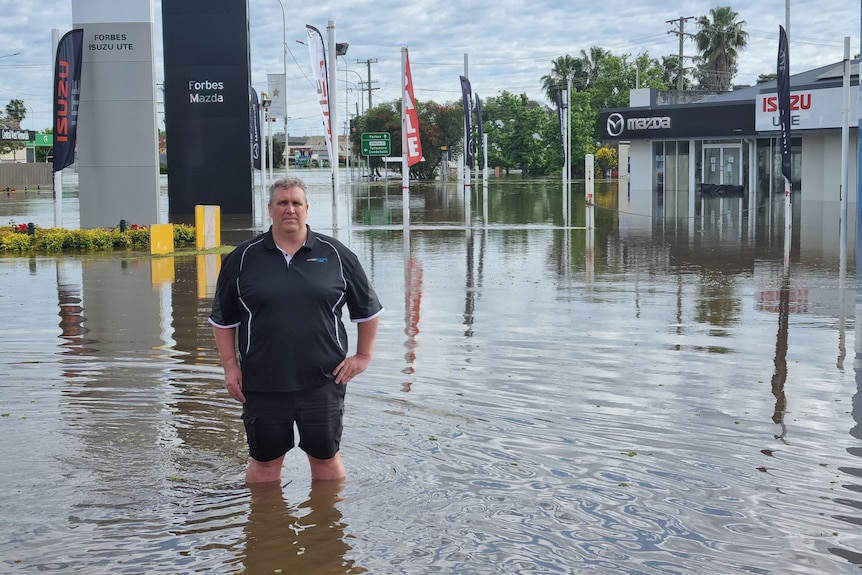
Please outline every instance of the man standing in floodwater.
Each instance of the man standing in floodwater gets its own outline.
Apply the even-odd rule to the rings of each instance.
[[[306,183],[297,177],[276,180],[270,187],[268,209],[272,224],[267,233],[239,244],[225,259],[219,276],[209,322],[212,324],[229,394],[243,404],[243,417],[250,454],[245,483],[252,484],[280,481],[283,458],[296,444],[294,426],[299,430],[299,446],[307,455],[313,480],[338,480],[346,476],[340,453],[346,384],[367,368],[372,357],[382,307],[356,255],[334,238],[313,232],[306,223],[309,208]],[[356,354],[348,356],[348,337],[340,315],[345,304],[357,329]]]

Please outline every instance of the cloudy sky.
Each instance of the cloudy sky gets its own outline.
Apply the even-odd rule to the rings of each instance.
[[[283,1],[285,20],[279,0],[249,0],[249,27],[253,85],[259,92],[267,89],[267,74],[283,72],[282,39],[286,37],[289,132],[295,135],[320,134],[320,116],[311,82],[306,48],[296,41],[305,41],[305,24],[314,25],[325,34],[328,21],[335,22],[337,42],[349,42],[347,57],[339,60],[339,68],[353,71],[338,73],[337,95],[342,127],[345,94],[350,114],[356,112],[360,77],[365,81],[371,59],[372,104],[400,98],[400,47],[408,47],[417,101],[453,102],[461,97],[458,76],[465,73],[465,57],[474,92],[484,98],[507,91],[545,102],[541,89],[541,77],[550,71],[553,58],[599,46],[617,55],[635,56],[644,52],[655,58],[679,53],[679,40],[671,31],[678,28],[668,20],[708,14],[709,10],[724,3],[658,0],[642,3],[605,0],[601,2],[485,0],[425,3],[390,0],[347,0],[316,2]],[[0,107],[12,99],[21,99],[30,107],[22,128],[40,130],[51,125],[51,29],[68,30],[72,24],[70,0],[0,0]],[[851,37],[851,55],[859,54],[860,4],[839,0],[830,3],[790,1],[790,56],[792,73],[842,60],[844,37]],[[786,0],[760,0],[733,5],[749,34],[749,45],[741,54],[736,84],[754,84],[758,75],[775,71],[778,26],[785,23]],[[154,0],[157,80],[161,80],[161,0]],[[695,42],[688,40],[683,47],[686,55],[696,54]],[[696,32],[694,21],[688,21],[686,31]],[[364,91],[360,111],[367,105],[368,94]]]

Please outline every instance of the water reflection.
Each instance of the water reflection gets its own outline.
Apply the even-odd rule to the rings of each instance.
[[[547,182],[490,182],[487,221],[464,227],[464,199],[450,186],[417,186],[409,201],[414,225],[405,233],[396,227],[402,209],[399,187],[366,186],[353,199],[353,229],[343,225],[342,239],[361,257],[386,307],[371,368],[348,389],[343,450],[350,479],[329,493],[311,484],[301,456],[287,458],[283,489],[253,494],[241,485],[246,453],[238,405],[226,396],[207,316],[220,261],[216,256],[178,256],[155,260],[143,254],[5,258],[0,262],[0,309],[10,319],[2,333],[0,455],[5,462],[0,491],[6,523],[0,530],[0,572],[98,573],[372,572],[511,573],[851,573],[859,570],[862,417],[858,308],[845,309],[845,293],[861,282],[841,276],[835,250],[809,248],[800,232],[787,268],[777,230],[748,226],[748,213],[701,222],[650,219],[618,209],[616,190],[597,189],[596,229],[562,226],[560,190]],[[329,180],[323,178],[311,190],[311,227],[327,232]],[[841,365],[844,340],[857,351],[852,378]],[[575,224],[583,220],[582,202],[573,201]],[[260,229],[236,230],[236,240]]]
[[[337,482],[314,482],[306,500],[299,504],[290,505],[286,500],[281,485],[251,488],[250,511],[244,530],[245,543],[241,561],[245,574],[296,573],[300,574],[325,573],[351,574],[369,572],[346,556],[351,549],[345,530],[342,513],[338,509],[342,484]]]
[[[772,379],[772,392],[776,399],[775,408],[772,418],[773,422],[780,426],[781,431],[775,438],[784,440],[787,430],[784,420],[785,413],[787,408],[787,399],[785,393],[785,385],[787,380],[788,368],[787,362],[790,304],[789,274],[785,273],[779,293],[777,310],[778,320],[778,328],[776,338],[774,368]]]
[[[854,425],[848,433],[856,441],[847,447],[847,452],[857,458],[862,458],[862,447],[859,443],[862,439],[862,324],[859,320],[862,316],[862,252],[857,245],[856,254],[856,286],[854,302],[855,314],[855,346],[854,369],[856,390],[852,398],[852,417]],[[854,465],[839,466],[839,470],[849,478],[844,477],[844,481],[854,481],[854,483],[843,483],[842,488],[848,492],[847,496],[836,498],[836,502],[847,507],[846,511],[835,515],[835,519],[857,526],[862,525],[862,464],[854,461]],[[845,547],[831,547],[829,551],[853,564],[862,566],[862,551]],[[844,331],[846,318],[842,314],[840,328],[838,367],[843,370],[844,347],[845,335]],[[840,260],[840,285],[845,286],[847,274],[847,253],[842,249]],[[841,306],[846,305],[846,298],[842,289]],[[842,238],[846,243],[846,235]],[[856,241],[862,241],[858,236]]]
[[[413,256],[410,245],[410,231],[408,227],[403,233],[404,250],[403,255],[405,265],[404,269],[405,281],[405,332],[407,339],[405,343],[406,351],[405,355],[406,367],[401,371],[409,376],[413,374],[415,370],[413,366],[416,360],[416,350],[418,346],[419,324],[420,322],[423,274],[422,265],[419,259]],[[403,391],[408,392],[412,390],[412,380],[403,383]]]

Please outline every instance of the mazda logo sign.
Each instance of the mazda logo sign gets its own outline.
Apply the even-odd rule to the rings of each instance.
[[[621,135],[624,129],[625,121],[621,113],[613,113],[608,116],[606,127],[608,135],[612,137],[616,137]]]

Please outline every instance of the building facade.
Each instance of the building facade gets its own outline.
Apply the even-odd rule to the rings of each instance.
[[[784,179],[781,173],[781,154],[776,81],[719,94],[700,94],[696,92],[657,92],[651,89],[632,90],[629,108],[603,110],[599,118],[603,141],[620,142],[620,176],[625,182],[626,193],[620,193],[621,211],[665,219],[713,221],[722,218],[741,226],[759,221],[775,227],[784,227]],[[855,232],[857,204],[859,97],[858,74],[859,60],[853,60],[846,82],[843,61],[791,76],[792,189],[793,224],[806,236],[806,245],[835,241],[834,234],[841,211],[843,193],[848,216],[848,229]],[[848,190],[841,190],[844,164],[848,166]]]

